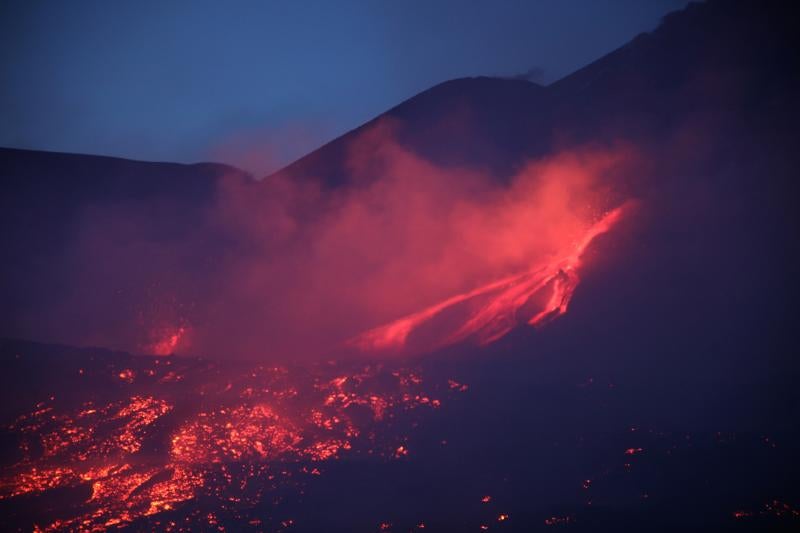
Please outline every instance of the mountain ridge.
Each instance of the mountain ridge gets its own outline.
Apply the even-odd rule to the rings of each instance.
[[[795,222],[790,199],[796,196],[791,145],[798,107],[793,57],[786,43],[794,39],[788,16],[773,28],[766,24],[782,12],[781,3],[717,0],[691,6],[666,18],[661,26],[546,88],[526,81],[480,77],[447,81],[401,103],[366,125],[374,125],[387,115],[398,120],[391,139],[420,158],[444,169],[476,169],[499,179],[513,175],[526,161],[588,144],[609,144],[621,139],[636,143],[646,155],[641,179],[632,180],[629,192],[649,203],[654,233],[641,238],[673,246],[674,234],[710,236],[725,244],[724,252],[752,264],[754,258],[738,257],[742,236],[767,258],[780,253],[780,240]],[[125,298],[134,301],[155,285],[176,284],[193,306],[199,290],[211,284],[233,248],[248,254],[250,243],[240,244],[241,233],[209,223],[208,214],[218,203],[221,183],[245,183],[242,197],[269,200],[267,182],[281,176],[320,183],[322,190],[347,184],[349,150],[367,127],[362,126],[258,183],[240,174],[232,180],[227,166],[142,163],[88,156],[36,156],[36,152],[0,151],[0,167],[7,193],[2,202],[0,244],[14,260],[3,263],[3,335],[56,341],[59,336],[42,334],[40,319],[44,302],[69,301],[73,279],[90,265],[124,289]],[[139,260],[152,269],[146,287],[139,287],[119,273],[107,248],[89,261],[74,251],[87,230],[120,255],[135,244],[143,249]],[[702,256],[688,244],[672,253],[683,259],[681,275],[702,279],[718,267],[712,259],[715,243],[705,243]],[[87,162],[85,169],[59,164],[15,167],[14,159],[65,159]],[[113,329],[103,321],[130,325],[131,317],[112,319],[103,311],[96,327]],[[587,282],[576,295],[574,308],[580,310],[582,295],[602,292]],[[741,273],[730,266],[725,275],[738,284]],[[99,209],[115,223],[88,217]],[[775,265],[775,269],[792,268],[794,256]],[[628,276],[657,276],[658,260],[649,271]],[[117,178],[103,166],[126,168]],[[579,93],[592,80],[592,99]],[[158,259],[168,258],[168,268],[156,268]],[[134,171],[133,167],[159,169],[158,173]],[[751,283],[749,297],[758,298],[757,286]],[[768,260],[752,266],[763,273]],[[248,211],[259,211],[259,204],[247,203]],[[656,61],[667,58],[676,50],[672,63]],[[161,275],[168,270],[168,284]]]

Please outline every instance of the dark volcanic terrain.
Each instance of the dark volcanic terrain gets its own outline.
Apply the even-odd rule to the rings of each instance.
[[[798,299],[798,113],[797,16],[786,2],[713,0],[670,14],[658,28],[546,88],[520,80],[477,78],[447,81],[422,93],[261,181],[223,164],[180,165],[0,149],[0,246],[5,252],[0,271],[0,337],[0,350],[0,519],[7,530],[170,530],[343,531],[747,531],[798,530],[800,520],[797,334],[793,320]],[[247,266],[261,269],[262,215],[285,215],[289,229],[299,220],[321,220],[344,192],[366,190],[383,176],[385,155],[400,148],[415,157],[415,168],[435,168],[439,173],[484,172],[500,185],[510,182],[530,161],[589,150],[625,154],[627,166],[596,184],[604,193],[600,213],[624,205],[627,216],[548,272],[551,281],[488,319],[516,325],[480,347],[468,334],[423,350],[370,354],[342,341],[315,356],[272,346],[284,329],[252,311],[284,311],[291,303],[242,285],[247,308],[223,305],[231,280],[252,282],[238,258],[258,258]],[[297,316],[347,315],[356,297],[346,286],[335,310],[314,299]],[[300,340],[323,334],[311,318],[291,324]],[[344,341],[365,330],[387,332],[406,312],[341,336]],[[292,196],[295,191],[333,201],[306,204]],[[288,182],[289,207],[273,200]],[[458,303],[479,308],[485,293]],[[327,290],[340,279],[321,278],[316,288]],[[548,320],[532,320],[531,308],[546,310]],[[439,311],[434,317],[458,324],[456,316]],[[502,287],[511,292],[521,284],[516,278]],[[269,252],[291,249],[281,240]]]

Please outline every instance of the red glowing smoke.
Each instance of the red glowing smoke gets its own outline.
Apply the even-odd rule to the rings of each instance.
[[[453,332],[441,331],[428,348],[433,348],[462,341],[474,335],[481,344],[487,344],[501,338],[517,325],[527,322],[531,326],[539,325],[566,312],[573,293],[579,282],[578,270],[583,252],[596,236],[609,230],[620,217],[623,208],[615,208],[587,230],[584,236],[579,242],[565,247],[566,256],[541,262],[520,274],[504,278],[463,294],[459,294],[433,306],[391,323],[371,330],[349,341],[353,345],[365,351],[386,350],[401,350],[406,348],[409,335],[426,323],[433,320],[448,310],[472,300],[483,299],[480,303],[462,314],[464,318]],[[537,296],[543,297],[543,301],[536,302]]]
[[[478,169],[437,166],[396,142],[390,123],[377,124],[350,144],[347,162],[349,181],[338,188],[327,187],[323,175],[289,178],[282,174],[259,182],[233,177],[220,182],[215,204],[203,214],[204,225],[178,241],[162,234],[146,213],[132,213],[116,207],[86,213],[76,246],[75,279],[55,313],[76,317],[70,322],[56,321],[67,334],[84,330],[83,338],[60,337],[63,342],[109,346],[133,351],[284,360],[329,354],[337,349],[353,352],[353,346],[400,349],[411,331],[419,325],[413,350],[420,350],[473,337],[485,343],[501,336],[519,323],[539,324],[565,310],[577,282],[580,256],[594,235],[610,228],[622,201],[616,190],[633,156],[628,147],[572,149],[523,166],[517,174],[505,180]]]
[[[361,348],[402,348],[411,329],[455,306],[471,307],[459,316],[463,323],[430,323],[435,341],[421,343],[419,349],[460,341],[476,334],[482,343],[499,338],[520,322],[519,311],[526,315],[525,321],[536,325],[565,310],[577,282],[580,256],[593,237],[609,229],[619,216],[609,186],[631,157],[629,149],[588,149],[564,152],[544,160],[532,162],[507,182],[473,169],[437,167],[396,143],[388,126],[378,126],[350,146],[350,184],[327,192],[314,179],[292,182],[280,177],[262,184],[232,183],[221,192],[220,207],[224,223],[244,232],[250,244],[245,258],[237,258],[230,266],[229,275],[215,305],[230,311],[195,336],[204,348],[290,356],[322,353],[347,341]]]

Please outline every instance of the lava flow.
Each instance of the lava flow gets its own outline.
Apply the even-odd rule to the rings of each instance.
[[[27,522],[37,531],[95,531],[127,526],[145,530],[225,530],[225,523],[258,530],[282,531],[296,520],[279,507],[286,494],[303,494],[304,487],[326,471],[326,463],[345,457],[369,457],[375,460],[398,461],[409,455],[409,431],[419,423],[416,410],[438,409],[445,397],[460,393],[467,387],[451,381],[428,385],[415,370],[397,366],[323,364],[301,369],[247,365],[233,368],[199,360],[139,356],[118,367],[113,361],[76,372],[87,387],[70,401],[51,396],[2,430],[17,442],[16,460],[0,469],[0,502],[10,502],[21,513],[29,503],[36,511]]]
[[[162,356],[172,355],[181,342],[184,338],[188,330],[185,326],[179,326],[174,328],[163,328],[153,334],[159,339],[144,347],[144,352]]]
[[[439,325],[434,339],[424,344],[424,349],[434,349],[474,337],[482,346],[502,337],[519,324],[526,323],[532,326],[538,326],[566,312],[574,291],[580,280],[578,272],[581,266],[581,259],[587,247],[597,236],[610,230],[620,218],[625,205],[610,211],[588,229],[580,240],[570,246],[560,255],[543,264],[538,263],[525,272],[500,279],[468,292],[454,296],[442,302],[383,326],[368,331],[351,340],[349,344],[365,351],[391,350],[400,351],[406,348],[410,336],[426,324],[452,310],[461,312],[457,326],[444,327]],[[447,330],[445,335],[437,332]]]

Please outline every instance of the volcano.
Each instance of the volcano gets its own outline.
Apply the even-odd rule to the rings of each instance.
[[[796,15],[782,2],[714,1],[690,4],[616,51],[547,86],[510,78],[451,79],[424,92],[261,180],[227,165],[147,163],[94,156],[0,149],[2,280],[2,366],[0,512],[8,530],[452,531],[795,530],[800,522],[795,451],[800,444],[793,312],[797,298],[797,123]]]

